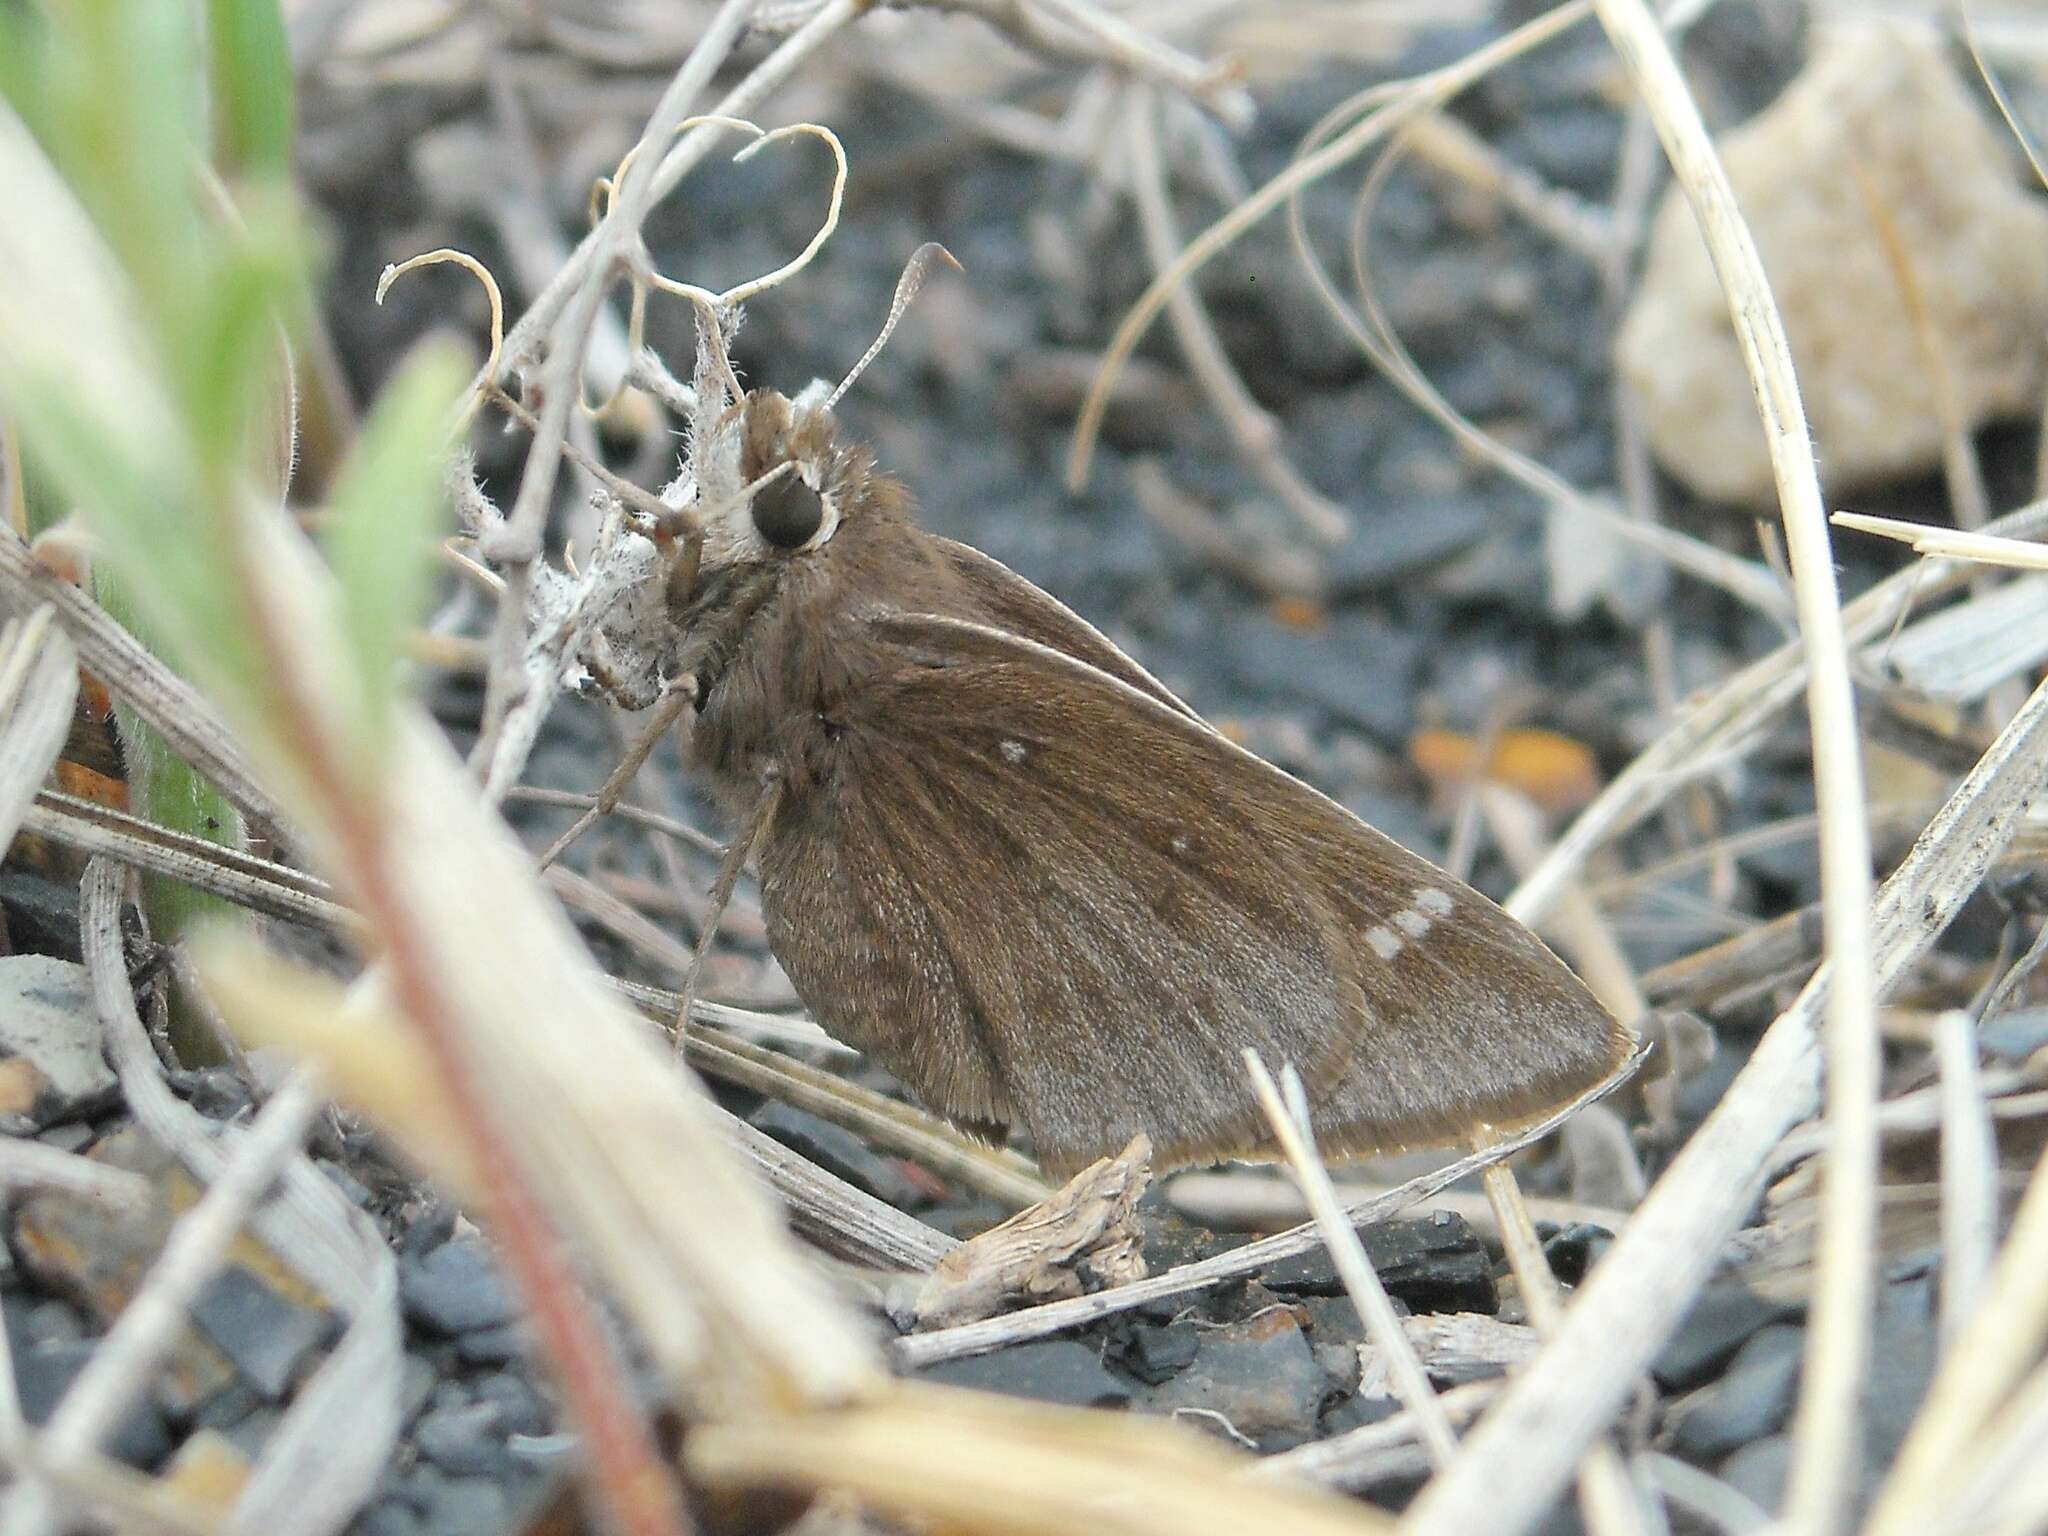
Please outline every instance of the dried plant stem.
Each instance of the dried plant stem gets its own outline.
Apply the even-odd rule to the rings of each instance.
[[[503,758],[497,750],[505,717],[521,688],[541,683],[525,676],[525,642],[535,563],[542,557],[542,536],[560,467],[571,409],[581,400],[583,351],[617,263],[639,244],[641,224],[657,195],[660,146],[666,146],[735,44],[753,8],[754,0],[722,0],[690,53],[663,92],[614,191],[611,209],[588,243],[591,253],[557,323],[548,328],[553,342],[542,368],[538,419],[514,504],[503,524],[485,534],[483,553],[504,578],[492,639],[482,731],[475,754],[488,795],[501,796],[521,766]]]
[[[1668,731],[1633,760],[1575,820],[1533,873],[1526,877],[1502,905],[1528,925],[1539,924],[1596,848],[1632,829],[1698,772],[1696,764],[1723,743],[1748,738],[1797,696],[1804,679],[1807,656],[1804,646],[1795,640],[1744,668],[1688,707]],[[1929,603],[1969,582],[1971,573],[1966,564],[1951,559],[1897,572],[1851,602],[1844,612],[1844,626],[1852,643],[1863,644],[1894,628],[1915,603]],[[1993,526],[2008,536],[2027,537],[2048,531],[2048,501],[2010,513]]]
[[[1105,352],[1077,422],[1068,468],[1068,484],[1076,489],[1086,481],[1093,448],[1116,376],[1175,289],[1195,271],[1294,193],[1347,163],[1421,113],[1431,110],[1504,62],[1541,45],[1590,14],[1592,0],[1570,0],[1445,68],[1383,88],[1386,104],[1322,148],[1296,162],[1196,237],[1172,265],[1153,280],[1119,325]]]
[[[252,769],[210,703],[131,635],[84,592],[39,566],[28,543],[11,529],[0,529],[0,590],[27,612],[44,603],[51,605],[78,649],[82,663],[117,697],[145,718],[181,757],[197,768],[253,820],[275,827],[283,822],[274,801],[257,782]]]
[[[1869,1536],[1904,1536],[1927,1525],[1975,1465],[1970,1451],[2048,1341],[2048,1287],[2041,1278],[2048,1270],[2048,1155],[2034,1171],[1980,1304],[1943,1362],[1901,1451],[1868,1525]]]
[[[194,1208],[175,1225],[161,1255],[56,1408],[41,1442],[41,1460],[59,1477],[73,1469],[79,1456],[95,1450],[142,1391],[180,1338],[193,1302],[225,1262],[226,1251],[257,1202],[265,1195],[296,1151],[322,1102],[308,1073],[300,1072],[263,1108],[227,1167]],[[40,1522],[26,1518],[17,1530],[41,1529]]]
[[[477,1169],[483,1207],[582,1436],[590,1464],[589,1487],[628,1536],[678,1536],[690,1528],[678,1492],[655,1449],[649,1427],[626,1395],[625,1376],[570,1268],[519,1153],[497,1121],[464,1046],[459,1016],[442,989],[421,922],[407,904],[389,835],[392,821],[352,778],[306,678],[297,666],[279,600],[285,585],[260,567],[256,551],[275,533],[256,521],[242,502],[228,509],[240,520],[223,543],[235,566],[251,633],[278,665],[266,682],[267,705],[310,799],[325,817],[336,864],[368,927],[370,950],[383,967],[392,1000],[415,1028],[431,1060],[455,1126]]]
[[[393,999],[418,1030],[438,1071],[442,1088],[480,1170],[487,1217],[504,1251],[572,1412],[583,1433],[593,1490],[630,1536],[676,1536],[691,1529],[675,1488],[656,1451],[647,1425],[624,1393],[625,1377],[567,1263],[556,1234],[510,1153],[462,1054],[459,1027],[441,997],[429,958],[415,947],[412,924],[388,867],[379,827],[350,804],[329,802],[365,915],[379,940]]]
[[[1824,937],[1833,977],[1826,1012],[1826,1112],[1831,1138],[1824,1183],[1818,1275],[1794,1436],[1797,1454],[1786,1506],[1791,1522],[1809,1536],[1829,1536],[1839,1527],[1859,1460],[1859,1404],[1866,1371],[1874,1280],[1877,1138],[1874,1113],[1880,1074],[1870,913],[1871,855],[1855,705],[1827,522],[1811,441],[1783,327],[1754,243],[1658,19],[1641,0],[1596,0],[1597,13],[1633,79],[1706,240],[1763,421],[1793,578],[1795,608],[1808,657],[1808,700],[1819,833]]]
[[[871,0],[828,0],[798,30],[790,35],[709,110],[704,116],[742,117],[787,79],[816,50],[870,7]],[[605,225],[587,234],[505,337],[504,355],[515,360],[533,356],[570,301],[597,270],[603,252],[610,248],[605,232],[619,217],[617,203]],[[708,153],[720,134],[716,127],[694,129],[661,155],[652,186],[652,201],[658,202]],[[480,389],[488,381],[480,374],[471,387]],[[653,163],[652,153],[636,157]],[[680,121],[684,114],[679,111],[669,122]]]
[[[1314,1250],[1323,1242],[1319,1226],[1313,1220],[1278,1234],[1251,1242],[1236,1249],[1100,1293],[1049,1303],[1006,1316],[897,1340],[894,1350],[900,1364],[915,1366],[974,1355],[1024,1340],[1078,1327],[1151,1300],[1180,1295],[1253,1273],[1278,1260]],[[1384,1220],[1551,1133],[1569,1117],[1629,1079],[1640,1061],[1632,1057],[1614,1076],[1556,1114],[1509,1139],[1469,1154],[1385,1192],[1345,1202],[1342,1217],[1351,1227]]]
[[[1785,1133],[1812,1113],[1819,1103],[1817,1028],[1831,983],[1832,967],[1818,973],[1760,1041],[1751,1059],[1648,1196],[1577,1294],[1556,1335],[1514,1380],[1480,1427],[1466,1438],[1460,1458],[1420,1495],[1409,1516],[1415,1536],[1458,1536],[1481,1527],[1504,1535],[1529,1529],[1560,1491],[1587,1445],[1610,1423],[1714,1266],[1720,1247],[1753,1205],[1763,1167]],[[1877,990],[1881,993],[1905,975],[1959,911],[2013,834],[2048,768],[2048,687],[2039,688],[1927,828],[1873,901]]]
[[[1968,1014],[1951,1009],[1936,1019],[1934,1037],[1935,1057],[1939,1069],[1941,1217],[1940,1335],[1945,1353],[1953,1350],[1972,1316],[1978,1311],[1991,1270],[1998,1232],[1997,1149],[1992,1120],[1985,1101],[1974,1030]]]
[[[1279,426],[1251,395],[1232,364],[1197,294],[1189,284],[1176,284],[1167,298],[1167,312],[1190,370],[1228,432],[1236,453],[1312,537],[1328,545],[1343,541],[1351,523],[1344,510],[1304,481],[1285,456]],[[1166,271],[1182,246],[1158,141],[1159,100],[1153,88],[1139,82],[1127,86],[1125,119],[1132,191],[1148,256],[1156,273]]]
[[[1511,1270],[1517,1281],[1529,1321],[1542,1336],[1554,1335],[1563,1315],[1555,1280],[1511,1167],[1498,1162],[1483,1171],[1482,1181]],[[1589,1448],[1579,1474],[1580,1499],[1588,1527],[1599,1536],[1638,1536],[1647,1529],[1628,1471],[1612,1444],[1602,1439]]]
[[[622,799],[610,809],[625,820],[658,832],[673,840],[715,857],[722,854],[723,846],[712,836],[678,819]],[[518,785],[507,792],[509,801],[587,811],[599,808],[602,797],[530,785]],[[552,849],[543,858],[544,866],[555,856]]]
[[[1448,1419],[1355,1230],[1347,1217],[1311,1137],[1305,1103],[1291,1110],[1255,1050],[1246,1049],[1245,1060],[1262,1107],[1287,1158],[1368,1337],[1385,1358],[1396,1393],[1417,1424],[1434,1465],[1441,1468],[1456,1454],[1456,1439]],[[1291,1067],[1287,1069],[1288,1086],[1298,1098],[1300,1085]]]
[[[32,1140],[11,1136],[0,1138],[0,1200],[12,1199],[22,1193],[39,1190],[57,1190],[96,1201],[115,1211],[138,1212],[146,1208],[151,1198],[151,1185],[139,1174]]]

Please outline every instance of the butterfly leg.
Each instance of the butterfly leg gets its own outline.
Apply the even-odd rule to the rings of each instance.
[[[540,857],[538,868],[545,871],[598,820],[611,813],[663,736],[694,700],[694,687],[671,686],[655,705],[652,717],[600,789],[592,804],[576,820]]]
[[[709,906],[684,981],[673,1033],[676,1051],[681,1052],[685,1043],[691,1006],[705,959],[752,849],[771,819],[780,799],[782,783],[779,773],[773,770],[765,775],[759,795],[723,857],[712,891]]]

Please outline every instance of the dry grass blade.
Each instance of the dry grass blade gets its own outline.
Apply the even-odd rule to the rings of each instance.
[[[861,1265],[920,1273],[928,1271],[959,1246],[958,1241],[879,1200],[803,1158],[748,1123],[721,1113],[719,1120],[729,1140],[745,1154],[785,1206],[795,1231],[831,1254]]]
[[[84,801],[46,792],[23,818],[22,827],[61,846],[89,854],[109,857],[147,872],[165,875],[254,911],[290,921],[348,931],[358,926],[353,914],[325,894],[326,886],[295,870]]]
[[[1605,1429],[1710,1272],[1721,1246],[1752,1206],[1765,1164],[1785,1133],[1816,1110],[1820,1093],[1817,1024],[1832,980],[1824,968],[1769,1029],[1744,1068],[1659,1181],[1574,1299],[1557,1334],[1468,1439],[1460,1459],[1419,1498],[1411,1516],[1419,1533],[1457,1533],[1485,1525],[1504,1531],[1525,1529],[1560,1491],[1585,1448]],[[2048,687],[2037,689],[1878,892],[1872,912],[1879,993],[1898,983],[1951,921],[2014,833],[2048,766]]]
[[[1168,313],[1185,360],[1229,436],[1234,451],[1311,537],[1325,544],[1340,544],[1350,531],[1350,518],[1343,508],[1308,484],[1287,459],[1278,422],[1256,401],[1233,365],[1196,291],[1189,285],[1176,285],[1167,298]],[[1150,88],[1135,83],[1127,88],[1125,121],[1133,192],[1148,258],[1155,271],[1164,272],[1173,262],[1182,242],[1158,140],[1159,104]]]
[[[71,721],[78,683],[77,654],[68,637],[54,623],[54,609],[41,605],[22,623],[10,623],[0,642],[0,850],[10,845],[40,786],[63,749]]]
[[[1416,1418],[1405,1410],[1386,1419],[1266,1457],[1254,1469],[1255,1475],[1292,1478],[1360,1492],[1394,1478],[1423,1478],[1432,1471],[1427,1453],[1421,1448]],[[1497,1397],[1502,1385],[1499,1380],[1483,1380],[1452,1388],[1437,1398],[1443,1411],[1455,1426],[1467,1426]]]
[[[1122,1415],[1053,1409],[971,1392],[900,1384],[885,1399],[832,1414],[702,1427],[690,1436],[684,1454],[691,1476],[714,1488],[734,1491],[763,1487],[846,1490],[881,1511],[937,1517],[951,1530],[998,1536],[1032,1536],[1049,1530],[1086,1531],[1104,1536],[1239,1536],[1246,1531],[1286,1531],[1292,1536],[1360,1536],[1389,1528],[1384,1515],[1323,1493],[1241,1476],[1252,1465],[1188,1431]]]
[[[1171,294],[1205,263],[1300,189],[1346,164],[1420,114],[1434,108],[1509,59],[1535,48],[1591,13],[1590,0],[1570,0],[1449,66],[1386,89],[1388,102],[1322,148],[1294,164],[1196,237],[1168,269],[1160,273],[1130,310],[1111,339],[1078,419],[1068,465],[1068,485],[1077,489],[1086,481],[1093,449],[1115,378]]]
[[[396,1262],[376,1229],[306,1157],[288,1159],[277,1196],[256,1209],[251,1222],[268,1247],[304,1281],[351,1314],[343,1339],[299,1395],[269,1440],[230,1518],[229,1529],[242,1536],[278,1529],[289,1516],[295,1529],[324,1533],[347,1525],[382,1475],[400,1428],[398,1393],[401,1353]],[[171,1093],[134,1004],[118,929],[123,874],[105,860],[89,865],[82,893],[82,944],[111,1059],[136,1122],[204,1182],[223,1175],[236,1143]]]
[[[269,1101],[206,1194],[174,1227],[162,1253],[54,1411],[42,1440],[41,1459],[61,1475],[79,1454],[97,1449],[174,1349],[201,1289],[225,1265],[228,1245],[297,1149],[322,1101],[302,1074]],[[10,1528],[21,1535],[47,1527],[19,1511]]]
[[[2040,1282],[2048,1267],[2048,1157],[2044,1157],[2033,1173],[1977,1309],[1943,1361],[1870,1519],[1869,1536],[1901,1536],[1929,1525],[1977,1470],[1979,1459],[1973,1452],[2003,1405],[2019,1400],[2014,1390],[2048,1341],[2048,1287]]]
[[[692,1030],[685,1040],[685,1058],[701,1072],[758,1091],[851,1129],[872,1143],[912,1157],[929,1168],[982,1193],[1025,1207],[1052,1192],[1030,1163],[1013,1152],[980,1144],[922,1109],[890,1099],[854,1083],[735,1038]],[[675,996],[636,986],[632,994],[637,1001]],[[693,1022],[698,1018],[702,1005],[693,1005]],[[715,1013],[701,1016],[715,1023]]]
[[[1824,1193],[1823,1243],[1808,1355],[1801,1381],[1789,1515],[1813,1536],[1825,1536],[1839,1525],[1858,1461],[1858,1409],[1867,1360],[1874,1279],[1876,1148],[1874,1110],[1879,1084],[1870,910],[1871,854],[1849,652],[1812,443],[1783,325],[1755,246],[1699,112],[1657,18],[1641,0],[1595,0],[1600,20],[1626,65],[1704,236],[1762,418],[1792,574],[1800,635],[1808,656],[1808,702],[1819,831],[1824,937],[1834,976],[1826,1004],[1827,1116],[1833,1139]]]
[[[1998,1234],[1997,1149],[1992,1120],[1986,1106],[1972,1019],[1964,1012],[1948,1011],[1936,1020],[1934,1042],[1939,1071],[1942,1256],[1940,1331],[1945,1351],[1953,1349],[1970,1317],[1977,1313],[1990,1272]]]
[[[1798,695],[1805,681],[1806,651],[1796,640],[1734,674],[1689,706],[1680,718],[1602,791],[1502,905],[1523,922],[1539,925],[1595,849],[1637,825],[1700,771],[1697,763],[1717,757],[1729,743],[1747,740]],[[1894,574],[1851,602],[1843,612],[1844,629],[1852,643],[1861,645],[1886,635],[1915,604],[1929,603],[1969,582],[1972,570],[1961,562],[1945,561]],[[2048,503],[2013,512],[1992,526],[2008,535],[2028,536],[2048,531]]]
[[[1915,553],[2028,570],[2048,570],[2048,546],[1985,531],[1933,527],[1904,520],[1838,510],[1831,518],[1836,525],[1909,544]]]
[[[1506,1164],[1496,1164],[1484,1170],[1483,1183],[1511,1270],[1519,1287],[1528,1317],[1541,1336],[1554,1335],[1562,1314],[1556,1282],[1513,1173]],[[1603,1439],[1589,1448],[1579,1470],[1580,1501],[1588,1527],[1601,1536],[1634,1536],[1647,1528],[1627,1470],[1614,1447]]]
[[[77,648],[79,659],[112,693],[143,716],[177,752],[220,788],[244,812],[267,826],[282,825],[281,816],[211,704],[78,589],[40,567],[27,543],[11,529],[0,528],[0,594],[26,612],[48,603]]]
[[[18,1137],[0,1137],[0,1200],[7,1200],[27,1191],[56,1190],[93,1200],[116,1212],[137,1212],[147,1205],[151,1191],[147,1180],[131,1172],[38,1142]]]
[[[1256,1051],[1248,1048],[1243,1055],[1260,1103],[1308,1203],[1347,1292],[1370,1339],[1386,1360],[1397,1394],[1418,1425],[1434,1465],[1441,1468],[1456,1454],[1456,1439],[1450,1423],[1353,1226],[1349,1222],[1311,1138],[1309,1118],[1293,1068],[1287,1068],[1287,1083],[1294,1106],[1286,1103]]]

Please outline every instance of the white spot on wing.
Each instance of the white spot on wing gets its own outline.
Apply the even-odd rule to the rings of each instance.
[[[1394,915],[1392,921],[1395,926],[1411,937],[1420,938],[1428,932],[1433,920],[1427,915],[1410,907]]]
[[[1005,761],[1013,765],[1021,764],[1027,756],[1027,750],[1023,743],[1012,739],[1004,739],[1000,744],[1000,752]]]
[[[1391,961],[1399,954],[1404,946],[1404,939],[1385,926],[1375,926],[1367,931],[1365,937],[1368,944],[1383,961]]]
[[[1413,898],[1413,906],[1418,911],[1435,916],[1448,915],[1454,908],[1454,901],[1449,894],[1435,887],[1422,887],[1417,890]]]

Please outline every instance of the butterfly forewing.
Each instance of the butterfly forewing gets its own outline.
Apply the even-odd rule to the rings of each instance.
[[[1245,1046],[1302,1072],[1323,1144],[1348,1153],[1469,1138],[1542,1115],[1605,1077],[1626,1054],[1629,1039],[1542,944],[1476,893],[1370,829],[1332,802],[1221,738],[1093,630],[1006,571],[1010,608],[1039,597],[1050,611],[995,625],[921,614],[871,614],[860,644],[880,660],[838,709],[840,768],[776,818],[760,858],[772,941],[793,981],[829,1028],[871,1052],[935,1107],[964,1120],[1021,1123],[1050,1168],[1071,1169],[1147,1131],[1163,1165],[1266,1150],[1267,1137],[1241,1065]],[[1100,647],[1120,662],[1116,676],[1086,658]]]

